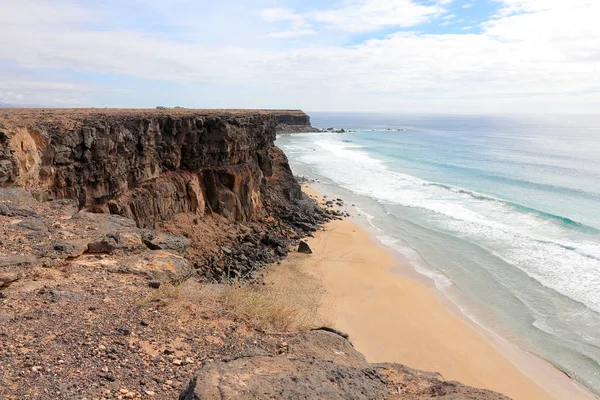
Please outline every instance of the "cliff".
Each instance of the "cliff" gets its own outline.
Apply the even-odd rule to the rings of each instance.
[[[260,268],[278,261],[327,220],[341,217],[339,210],[323,209],[302,193],[283,153],[274,144],[278,125],[310,126],[310,120],[300,112],[275,112],[260,110],[0,110],[0,383],[0,397],[54,399],[89,398],[181,398],[222,398],[224,391],[231,398],[262,398],[266,392],[273,398],[296,398],[303,393],[310,398],[393,398],[401,385],[408,399],[437,397],[448,394],[457,398],[503,398],[490,393],[443,381],[439,376],[406,369],[395,365],[368,365],[346,340],[330,334],[297,335],[289,344],[254,323],[260,314],[270,325],[290,312],[276,304],[264,316],[264,294],[256,289],[240,291],[238,282],[249,281],[261,289]],[[241,296],[241,310],[230,308],[234,296]],[[224,387],[225,377],[246,387]],[[327,358],[342,351],[350,358]],[[298,379],[313,388],[305,392]]]
[[[80,207],[102,204],[150,182],[158,186],[157,178],[169,173],[180,174],[170,179],[186,185],[185,193],[162,192],[174,208],[203,213],[205,204],[215,211],[228,213],[234,218],[247,218],[260,208],[260,180],[271,172],[267,153],[274,145],[275,121],[271,117],[251,114],[237,115],[188,111],[173,112],[81,110],[77,111],[20,111],[13,115],[5,113],[0,121],[4,126],[0,132],[0,185],[29,188],[38,199],[46,201],[58,198],[73,198],[78,200]],[[127,214],[143,225],[150,224],[148,212],[155,212],[157,218],[169,218],[160,212],[161,204],[155,204],[156,210],[146,210],[138,203],[143,195],[133,192],[131,198],[116,201],[113,207],[121,213]],[[245,185],[243,193],[239,183],[243,181]]]
[[[231,272],[238,275],[258,270],[261,264],[272,262],[285,255],[295,240],[312,231],[328,217],[303,196],[282,152],[274,144],[277,123],[286,116],[286,112],[273,113],[262,110],[118,110],[96,109],[54,110],[22,110],[0,111],[0,186],[26,189],[39,201],[70,199],[76,201],[78,209],[115,214],[133,220],[139,228],[157,228],[193,238],[187,256],[199,272],[212,279]],[[213,215],[219,215],[233,222],[260,223],[262,227],[255,227],[257,250],[244,249],[251,257],[220,252],[216,246],[205,245],[204,228],[198,221]],[[229,233],[221,240],[242,248],[243,232]],[[301,112],[291,112],[288,122],[306,122]],[[277,237],[263,235],[276,223]],[[265,220],[270,216],[276,216],[275,220]]]
[[[275,117],[277,125],[277,133],[291,133],[312,132],[316,132],[319,130],[311,126],[310,116],[299,110],[284,110],[280,111],[274,111],[272,115]]]
[[[95,110],[9,111],[0,115],[0,186],[26,187],[41,201],[63,198],[77,199],[80,207],[110,203],[111,212],[132,218],[142,226],[149,226],[183,211],[204,215],[205,209],[223,214],[235,220],[248,220],[262,209],[261,186],[273,173],[270,156],[279,151],[273,146],[277,126],[311,127],[309,117],[302,112],[228,111],[171,110],[167,111]],[[161,193],[160,198],[154,198],[153,193]],[[292,193],[299,197],[299,188]]]

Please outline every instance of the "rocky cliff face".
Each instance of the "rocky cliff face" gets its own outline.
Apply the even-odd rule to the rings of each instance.
[[[160,113],[156,112],[100,112],[88,113],[54,112],[37,115],[24,111],[25,119],[35,123],[23,125],[7,122],[0,132],[0,185],[29,188],[40,201],[64,198],[77,199],[80,207],[110,203],[111,212],[133,218],[140,226],[151,226],[158,220],[171,218],[177,212],[191,212],[203,215],[206,210],[220,213],[235,220],[246,220],[262,209],[261,186],[272,171],[267,153],[273,147],[276,120],[268,115],[250,115],[207,114],[199,112]]]
[[[319,131],[311,126],[310,116],[299,110],[286,110],[284,111],[274,111],[273,114],[277,123],[277,132],[282,133],[316,132]]]
[[[149,227],[180,212],[190,212],[202,216],[206,212],[216,212],[233,220],[248,221],[264,208],[262,200],[266,183],[273,173],[272,157],[283,158],[274,145],[276,126],[282,122],[298,126],[311,125],[305,113],[228,112],[207,112],[186,110],[152,111],[98,110],[52,111],[21,110],[4,112],[0,119],[0,186],[26,187],[41,201],[63,198],[77,199],[80,207],[108,204],[111,212],[134,219],[140,226]],[[300,198],[299,188],[290,175],[294,189],[287,194]]]
[[[327,216],[303,195],[290,169],[285,156],[274,144],[277,124],[282,118],[288,122],[306,123],[303,113],[294,112],[286,119],[286,112],[272,113],[263,111],[132,110],[94,110],[7,110],[0,113],[0,186],[26,189],[41,203],[63,198],[74,200],[79,209],[118,215],[134,221],[138,228],[157,228],[192,237],[188,257],[194,266],[211,278],[221,276],[234,267],[234,274],[258,270],[259,264],[274,261],[287,253],[290,243],[316,228]],[[218,216],[235,223],[260,223],[250,230],[257,235],[255,249],[245,249],[254,259],[249,260],[244,254],[223,254],[216,258],[208,255],[205,236],[206,227],[198,222],[212,216]],[[244,241],[251,243],[244,232],[230,232],[227,243],[241,246]],[[265,238],[266,232],[274,229],[275,233]]]

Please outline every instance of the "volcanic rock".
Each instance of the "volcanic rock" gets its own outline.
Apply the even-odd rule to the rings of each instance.
[[[301,241],[298,248],[298,252],[300,253],[307,254],[311,254],[313,253],[312,250],[306,242]]]

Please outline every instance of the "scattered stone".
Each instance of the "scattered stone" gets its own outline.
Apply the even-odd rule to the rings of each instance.
[[[12,206],[5,204],[0,204],[0,215],[10,217],[33,217],[38,215],[35,211],[21,208]]]
[[[311,254],[313,253],[312,250],[306,242],[302,241],[301,241],[298,248],[298,252],[300,253],[307,254]]]
[[[187,238],[168,234],[145,230],[142,234],[143,243],[151,250],[160,250],[171,251],[180,255],[184,254],[190,242]]]
[[[123,335],[127,336],[131,335],[132,331],[131,327],[125,324],[121,325],[117,328],[117,331]]]
[[[120,239],[120,235],[115,233],[116,234],[108,234],[100,240],[93,242],[89,243],[87,251],[90,253],[98,254],[105,253],[110,253],[119,247]]]
[[[41,218],[33,217],[29,217],[17,224],[19,227],[43,234],[48,234],[49,232],[48,226],[44,222]]]
[[[143,259],[134,264],[129,266],[128,270],[133,273],[144,276],[150,280],[150,286],[155,288],[156,284],[152,282],[158,282],[159,284],[173,282],[180,282],[193,275],[194,269],[187,259],[179,255],[161,250],[152,251],[145,255]]]
[[[221,246],[221,250],[225,253],[231,255],[232,253],[232,252],[231,248],[230,248],[226,246]]]
[[[16,272],[0,272],[0,288],[4,287],[8,287],[11,284],[19,280],[20,278],[19,274]]]

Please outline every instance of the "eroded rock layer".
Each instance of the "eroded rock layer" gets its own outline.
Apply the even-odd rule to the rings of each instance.
[[[262,206],[260,198],[262,180],[270,169],[269,160],[263,156],[273,145],[276,121],[270,115],[250,114],[238,115],[205,113],[193,111],[173,113],[112,111],[77,114],[67,111],[41,112],[21,111],[29,117],[20,121],[31,123],[5,122],[0,130],[0,144],[3,150],[0,156],[0,185],[20,186],[30,189],[41,200],[72,198],[77,199],[80,207],[106,203],[112,199],[111,210],[133,218],[143,226],[151,223],[149,213],[155,213],[160,218],[168,209],[204,213],[204,206],[237,219],[247,219]],[[150,199],[143,192],[158,191],[160,195]]]
[[[281,133],[289,133],[312,132],[316,132],[319,130],[311,126],[311,121],[309,116],[303,112],[298,110],[284,110],[272,112],[277,122],[277,131]]]
[[[303,112],[236,111],[167,110],[82,110],[3,110],[0,114],[0,185],[5,188],[15,188],[28,191],[39,202],[46,203],[61,199],[74,200],[76,210],[118,215],[132,221],[137,228],[165,230],[180,236],[190,236],[190,247],[185,255],[198,272],[211,279],[226,276],[246,276],[258,270],[262,264],[273,262],[287,253],[296,240],[312,231],[329,216],[303,195],[290,169],[285,156],[274,144],[277,127],[282,121],[294,124],[311,124]],[[214,225],[216,216],[232,223],[216,235],[206,238],[207,225],[206,218]],[[53,230],[50,226],[47,237],[54,241]],[[222,245],[233,248],[230,252],[221,250]],[[103,229],[102,237],[119,232],[107,232]],[[98,235],[88,234],[87,238],[96,240]],[[18,204],[6,200],[6,207]]]

